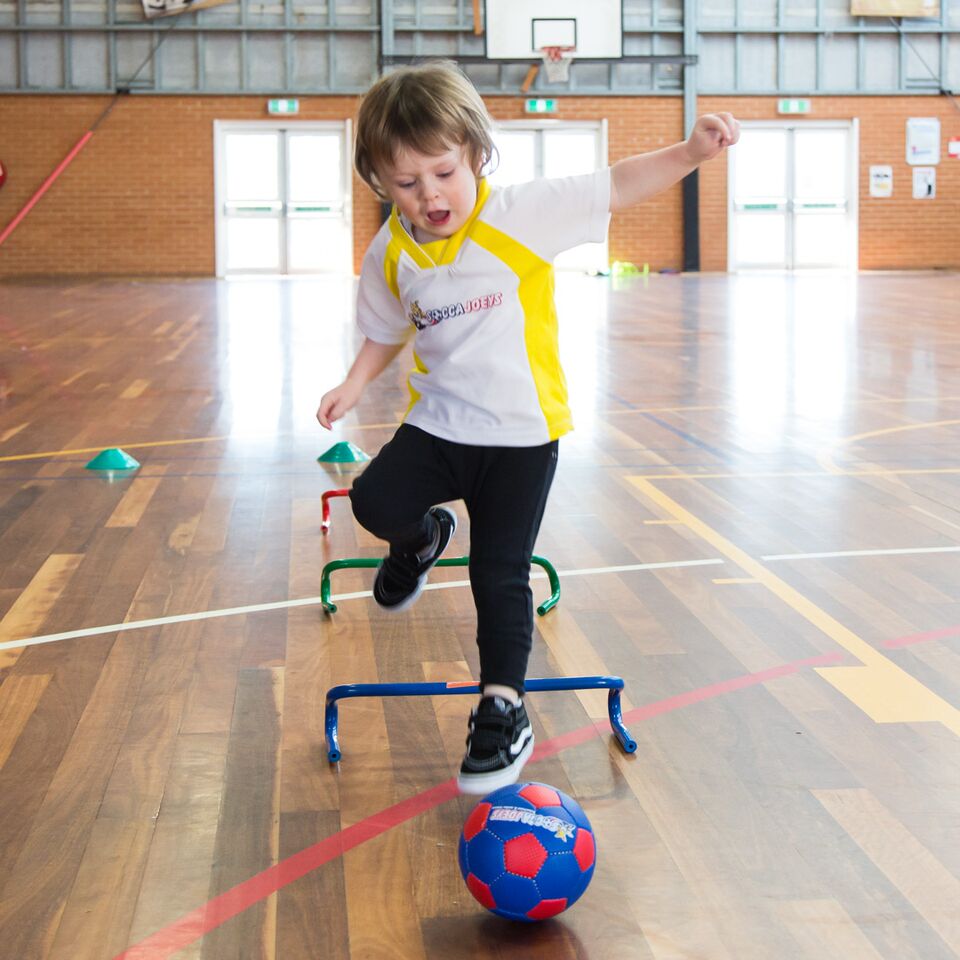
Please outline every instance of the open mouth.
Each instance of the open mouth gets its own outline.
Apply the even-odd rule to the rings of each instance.
[[[449,210],[444,211],[432,211],[427,214],[427,218],[431,225],[436,226],[443,226],[449,222],[451,215]]]

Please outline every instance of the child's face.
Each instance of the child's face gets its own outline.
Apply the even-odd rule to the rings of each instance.
[[[450,237],[464,224],[473,211],[477,197],[477,181],[464,148],[459,145],[439,155],[426,155],[408,148],[399,150],[394,165],[380,181],[401,213],[407,217],[413,226],[416,239],[426,241]]]

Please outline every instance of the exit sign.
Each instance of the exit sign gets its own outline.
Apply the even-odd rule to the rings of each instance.
[[[556,99],[530,98],[525,101],[525,113],[544,114],[552,114],[557,112],[558,104]]]
[[[298,114],[299,110],[299,101],[296,99],[272,99],[268,101],[268,113],[285,115]]]
[[[807,114],[811,112],[811,101],[808,99],[780,99],[778,102],[778,114]]]

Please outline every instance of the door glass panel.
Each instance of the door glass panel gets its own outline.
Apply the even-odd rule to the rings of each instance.
[[[597,169],[597,134],[593,131],[567,130],[569,131],[545,131],[543,145],[544,176],[549,178],[570,176],[592,172]]]
[[[295,202],[324,200],[342,203],[343,186],[342,165],[342,140],[338,134],[291,134],[288,140],[289,168],[288,201]]]
[[[842,267],[848,265],[850,256],[849,229],[848,219],[845,213],[798,213],[795,217],[794,233],[795,263],[796,267]]]
[[[498,129],[494,131],[494,141],[500,155],[499,166],[489,178],[492,184],[502,186],[528,182],[538,177],[559,177],[592,172],[598,168],[598,145],[599,131],[587,129]],[[558,269],[601,271],[608,267],[608,257],[606,243],[596,244],[585,244],[560,254],[554,262]]]
[[[276,271],[280,269],[279,241],[280,237],[280,222],[279,218],[239,217],[226,218],[227,242],[227,271],[259,270]]]
[[[499,130],[494,132],[494,142],[499,154],[499,164],[489,178],[491,184],[502,186],[532,181],[536,176],[536,131],[507,131]]]
[[[745,128],[735,152],[731,156],[731,192],[733,200],[731,270],[740,267],[794,268],[813,267],[851,267],[856,227],[850,193],[851,137],[849,128],[800,123],[789,128]]]
[[[226,156],[226,199],[230,201],[280,199],[280,184],[278,132],[263,133],[228,133],[225,138]]]
[[[842,199],[846,197],[848,162],[847,152],[848,134],[847,129],[816,129],[806,130],[799,128],[794,131],[795,198],[799,200]]]
[[[598,169],[598,145],[599,131],[570,129],[566,130],[544,130],[543,135],[543,159],[544,177],[563,177],[591,173]],[[606,270],[609,264],[606,243],[583,244],[561,253],[555,259],[554,264],[557,270],[577,270],[591,272]]]
[[[230,130],[223,132],[223,204],[218,221],[224,261],[219,267],[224,273],[259,272],[337,272],[352,274],[353,249],[344,151],[345,133],[342,129],[289,130],[276,127],[262,131]]]
[[[787,195],[787,164],[788,134],[786,130],[776,129],[743,129],[736,151],[734,189],[734,199],[737,204],[763,198],[782,201]]]
[[[777,213],[767,214],[753,214],[737,213],[736,218],[736,260],[738,266],[763,267],[779,268],[784,266],[786,259],[786,215]]]
[[[352,272],[352,240],[345,217],[345,207],[343,159],[343,135],[334,132],[320,133],[288,133],[288,170],[287,272]]]
[[[322,217],[292,218],[288,221],[288,272],[334,272],[351,273],[352,243],[346,223],[339,215]]]

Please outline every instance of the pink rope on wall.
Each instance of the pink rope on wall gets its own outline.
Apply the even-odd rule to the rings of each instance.
[[[47,178],[26,204],[0,234],[0,244],[1,246],[14,230],[47,191],[93,136],[93,129],[86,132],[67,155]]]

